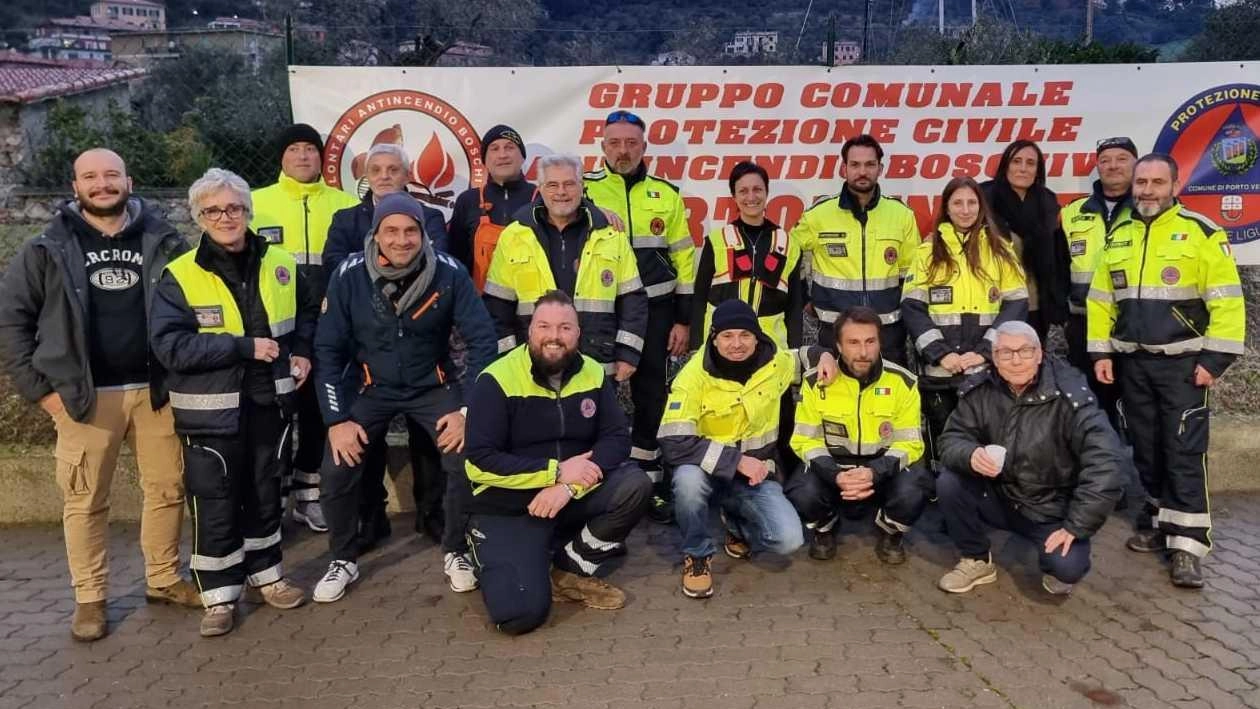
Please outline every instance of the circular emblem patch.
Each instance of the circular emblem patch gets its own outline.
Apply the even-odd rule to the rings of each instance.
[[[878,428],[881,439],[886,440],[891,439],[893,431],[893,427],[892,423],[888,421],[883,421]]]
[[[1000,297],[1000,292],[996,286],[991,286],[988,294],[989,302],[997,302]]]
[[[898,250],[894,247],[887,247],[884,253],[884,259],[886,263],[890,265],[896,263],[898,258]]]
[[[596,414],[597,406],[594,400],[590,398],[585,398],[581,401],[580,410],[584,418],[591,418]]]
[[[601,274],[601,282],[603,286],[608,287],[614,284],[614,275],[610,269],[605,269]]]
[[[650,223],[650,229],[652,234],[658,236],[663,234],[665,229],[665,223],[663,219],[659,217],[654,217]]]
[[[275,270],[275,275],[276,279],[282,286],[290,283],[291,275],[288,269],[284,266],[277,266]]]
[[[1161,271],[1160,277],[1164,284],[1169,285],[1174,285],[1180,280],[1180,272],[1176,267],[1168,266]]]

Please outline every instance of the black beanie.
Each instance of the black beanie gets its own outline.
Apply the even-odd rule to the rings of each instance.
[[[741,300],[734,299],[724,301],[716,307],[711,320],[711,334],[715,335],[725,330],[736,329],[741,329],[749,331],[757,335],[763,334],[758,320],[750,305]]]
[[[506,139],[516,144],[520,151],[523,157],[526,157],[526,148],[524,143],[518,132],[514,129],[508,126],[500,124],[489,129],[482,138],[481,143],[481,152],[483,160],[490,144],[496,140],[501,139]]]
[[[287,126],[280,135],[277,146],[278,155],[282,155],[290,145],[301,142],[311,143],[316,146],[322,158],[324,150],[324,143],[318,132],[311,125],[299,123]]]
[[[1116,137],[1102,140],[1097,143],[1096,150],[1096,155],[1101,154],[1104,150],[1116,148],[1125,150],[1131,153],[1135,158],[1139,157],[1137,147],[1131,139],[1126,137]]]

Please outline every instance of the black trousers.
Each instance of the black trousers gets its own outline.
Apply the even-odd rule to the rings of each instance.
[[[1199,557],[1205,556],[1211,548],[1211,524],[1206,483],[1206,455],[1209,439],[1209,389],[1194,385],[1195,356],[1171,357],[1135,354],[1114,359],[1121,399],[1121,420],[1133,446],[1134,462],[1147,495],[1139,526],[1147,526],[1147,518],[1166,533],[1168,548],[1190,552]]]
[[[312,381],[307,381],[296,393],[298,443],[293,458],[293,465],[286,471],[281,483],[282,506],[286,508],[291,495],[298,503],[320,501],[320,486],[319,473],[326,441],[327,430],[324,424]]]
[[[1091,566],[1089,539],[1075,539],[1066,557],[1062,555],[1061,549],[1049,554],[1044,551],[1045,540],[1062,526],[1062,520],[1039,522],[1028,518],[1011,503],[991,481],[970,473],[960,474],[947,469],[941,471],[937,481],[940,508],[945,519],[948,533],[963,558],[987,559],[990,548],[989,529],[1009,530],[1033,542],[1037,550],[1040,570],[1065,583],[1077,583],[1087,574]]]
[[[1106,413],[1113,426],[1119,431],[1119,421],[1117,413],[1117,403],[1120,398],[1117,384],[1105,384],[1097,380],[1093,367],[1093,363],[1087,352],[1086,343],[1087,341],[1085,315],[1071,314],[1065,327],[1069,361],[1084,374],[1100,406]]]
[[[904,322],[898,321],[893,323],[882,325],[880,330],[881,350],[881,357],[904,367],[908,367],[907,332]],[[820,320],[817,345],[830,348],[833,352],[838,350],[834,323],[827,323]]]
[[[828,485],[815,474],[803,467],[796,470],[785,485],[784,492],[808,528],[828,531],[843,517],[849,519],[864,519],[875,508],[875,523],[887,533],[904,533],[919,519],[934,491],[934,479],[925,464],[921,461],[878,482],[874,495],[862,501],[846,501],[841,499],[839,488],[833,484]]]
[[[442,416],[459,410],[462,401],[454,388],[442,387],[396,399],[373,388],[368,389],[356,399],[351,408],[351,419],[364,428],[370,441],[384,438],[389,423],[395,415],[403,415],[418,426],[435,442],[437,438],[436,423]],[[329,524],[330,550],[335,560],[357,561],[364,460],[357,465],[351,465],[343,459],[340,465],[334,462],[330,449],[327,445],[321,473],[321,494],[325,515]],[[466,522],[467,497],[470,493],[463,476],[464,460],[462,454],[451,453],[441,455],[441,465],[446,473],[444,504],[446,515],[442,547],[444,551],[461,553],[467,549],[463,538]]]
[[[962,381],[961,377],[953,377],[948,379],[923,376],[918,380],[921,394],[921,408],[928,435],[926,443],[925,456],[931,469],[936,475],[940,472],[937,464],[939,457],[937,446],[949,417],[958,405],[957,385]]]
[[[669,333],[675,323],[673,297],[662,297],[650,301],[649,316],[640,363],[630,381],[631,398],[633,403],[632,428],[631,436],[632,446],[631,458],[655,478],[662,467],[657,439],[657,431],[664,411],[666,392],[668,353],[667,349]]]
[[[194,536],[189,566],[205,607],[237,601],[246,582],[255,587],[270,584],[282,578],[280,480],[291,459],[291,427],[278,406],[258,406],[243,396],[238,436],[185,436],[183,442],[185,487]]]
[[[441,455],[436,446],[422,427],[407,419],[409,457],[413,473],[413,499],[419,519],[441,514],[446,485],[446,475],[441,466]],[[388,494],[384,483],[388,465],[388,442],[385,436],[371,440],[365,454],[361,495],[361,519],[366,520],[372,515],[384,515],[388,500]]]
[[[582,498],[571,500],[553,520],[527,515],[472,515],[468,536],[483,598],[491,620],[501,632],[515,635],[529,632],[546,622],[551,606],[550,568],[553,564],[558,568],[583,576],[598,575],[604,561],[625,553],[624,540],[647,510],[651,489],[651,481],[636,464],[627,463],[606,475],[603,483]]]

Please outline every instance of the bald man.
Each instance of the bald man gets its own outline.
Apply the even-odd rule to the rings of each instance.
[[[57,430],[55,479],[63,495],[63,525],[76,608],[70,629],[74,639],[93,641],[106,635],[108,494],[123,439],[137,457],[143,501],[140,542],[145,561],[148,600],[200,608],[197,590],[177,574],[183,501],[182,453],[157,362],[150,355],[146,316],[153,287],[168,262],[189,248],[185,240],[152,208],[131,195],[131,182],[121,156],[100,147],[81,153],[73,165],[73,198],[64,202],[42,233],[25,243],[9,265],[0,288],[0,357],[19,393],[51,416]]]

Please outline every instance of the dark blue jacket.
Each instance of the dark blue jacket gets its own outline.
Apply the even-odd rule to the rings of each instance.
[[[368,191],[359,205],[338,211],[333,216],[322,256],[322,264],[330,277],[349,256],[363,251],[365,241],[371,229],[374,208],[373,195]],[[442,212],[434,208],[421,204],[424,215],[423,229],[425,237],[431,241],[437,251],[447,253],[449,248],[445,221]]]
[[[316,334],[314,379],[324,421],[330,426],[350,419],[352,399],[369,386],[382,398],[403,401],[439,386],[458,387],[451,374],[456,371],[450,356],[449,341],[452,330],[457,328],[467,344],[466,379],[471,382],[497,355],[497,341],[494,326],[466,270],[450,256],[439,253],[432,283],[411,308],[399,315],[377,284],[371,281],[361,252],[348,257],[331,277]]]

